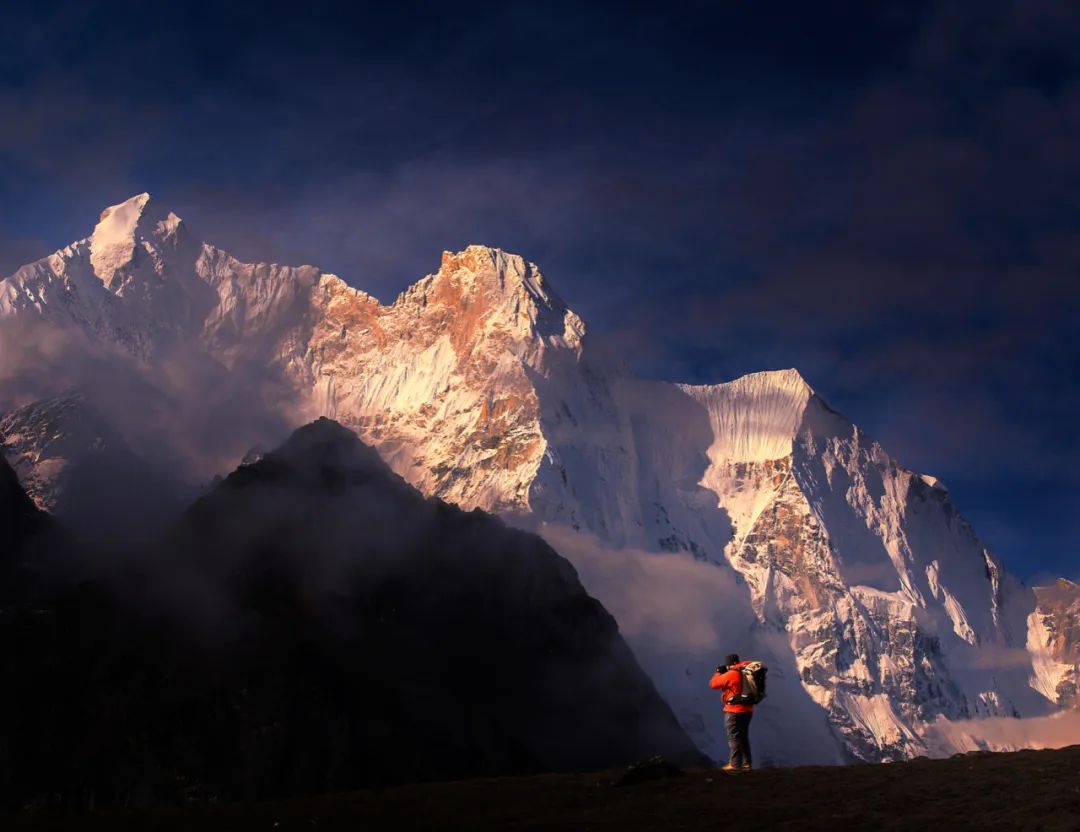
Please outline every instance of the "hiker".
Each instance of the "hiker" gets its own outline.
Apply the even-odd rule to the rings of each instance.
[[[710,688],[720,690],[724,704],[725,722],[729,746],[729,762],[721,768],[725,772],[749,771],[753,767],[748,732],[754,709],[754,703],[764,696],[764,674],[760,691],[743,691],[749,685],[744,683],[744,669],[751,665],[763,666],[756,662],[741,662],[737,654],[727,655],[724,665],[718,666],[710,681]]]

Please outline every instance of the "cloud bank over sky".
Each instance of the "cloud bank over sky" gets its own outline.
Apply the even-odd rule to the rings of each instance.
[[[1080,307],[1080,151],[1080,7],[1067,1],[730,4],[700,1],[667,8],[641,3],[410,3],[352,7],[187,3],[168,6],[11,3],[0,39],[0,275],[90,232],[100,209],[146,189],[190,222],[194,232],[243,258],[319,265],[386,300],[437,265],[440,251],[482,241],[536,260],[594,333],[646,375],[690,382],[718,381],[757,369],[793,366],[904,463],[941,477],[976,527],[1020,575],[1076,574],[1080,481],[1080,350],[1074,330]]]

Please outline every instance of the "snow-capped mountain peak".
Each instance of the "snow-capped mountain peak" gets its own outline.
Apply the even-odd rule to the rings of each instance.
[[[720,384],[685,385],[639,380],[588,351],[584,323],[556,293],[534,262],[482,244],[443,254],[437,270],[408,287],[390,305],[315,267],[240,262],[221,249],[191,240],[180,220],[141,194],[104,212],[92,237],[25,267],[0,285],[0,316],[40,317],[130,352],[152,369],[163,344],[182,342],[222,366],[266,377],[289,420],[331,416],[359,434],[395,471],[423,492],[471,508],[530,517],[612,549],[667,555],[665,566],[688,560],[666,591],[690,597],[699,590],[698,568],[719,570],[739,596],[716,600],[744,618],[721,635],[771,659],[786,675],[786,695],[805,718],[815,713],[849,753],[868,761],[922,754],[921,732],[935,719],[1037,713],[1072,695],[1073,607],[1042,602],[1005,572],[935,478],[908,471],[821,397],[794,368],[756,373]],[[688,682],[696,666],[715,665],[717,645],[651,654],[648,627],[637,646],[659,687],[703,749],[714,752],[721,736],[718,719]],[[588,588],[613,609],[625,607],[604,582]],[[33,442],[20,452],[22,459],[44,459]],[[1039,666],[1016,661],[1017,650]]]
[[[563,312],[568,311],[565,302],[551,291],[536,264],[527,261],[519,255],[507,252],[501,249],[484,245],[473,244],[458,252],[444,251],[435,278],[437,283],[455,280],[475,286],[479,285],[500,295],[512,295],[523,290],[538,304]]]
[[[149,194],[144,192],[116,205],[105,208],[89,239],[90,259],[94,272],[107,287],[111,286],[117,271],[131,264],[140,244],[151,245],[150,240],[162,240],[176,233],[182,222],[174,213],[162,209],[152,202]]]
[[[443,251],[439,270],[411,286],[395,305],[435,305],[454,315],[455,343],[472,342],[475,327],[480,324],[496,327],[520,342],[537,337],[541,339],[556,339],[559,345],[579,351],[585,331],[584,323],[550,287],[536,265],[517,255],[492,247],[473,244],[458,252]]]
[[[20,269],[0,284],[0,314],[19,315],[33,312],[61,329],[74,329],[94,340],[110,342],[145,360],[163,344],[196,336],[208,312],[216,303],[211,287],[198,275],[197,262],[203,247],[192,239],[179,217],[144,192],[103,210],[90,236]]]

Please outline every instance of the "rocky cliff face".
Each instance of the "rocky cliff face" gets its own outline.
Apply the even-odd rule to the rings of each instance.
[[[193,343],[233,372],[271,371],[296,393],[297,413],[329,415],[356,430],[401,476],[424,492],[469,508],[483,508],[581,536],[617,552],[633,550],[692,560],[736,576],[739,596],[716,601],[744,617],[736,638],[774,662],[803,702],[798,720],[817,712],[847,753],[869,761],[922,753],[921,732],[933,719],[1038,713],[1071,699],[1048,668],[1076,644],[1057,607],[1011,578],[959,513],[941,482],[905,469],[846,418],[836,412],[793,370],[759,373],[721,385],[689,386],[637,380],[589,355],[583,323],[553,291],[534,263],[482,245],[444,256],[439,268],[386,305],[317,268],[242,263],[210,245],[194,242],[176,215],[161,212],[143,195],[106,211],[92,236],[21,270],[0,285],[0,315],[68,327],[150,364],[174,342]],[[719,751],[717,715],[687,687],[697,665],[712,666],[718,646],[645,666],[703,749]],[[774,760],[792,759],[778,736]]]
[[[708,407],[715,434],[705,479],[733,518],[734,532],[726,552],[732,564],[747,578],[759,618],[787,630],[806,690],[822,705],[855,754],[863,759],[898,758],[918,752],[922,727],[939,716],[953,719],[1041,712],[1046,704],[1028,688],[1029,669],[1009,660],[1024,643],[1025,618],[1033,603],[1032,593],[1008,575],[956,509],[941,483],[902,468],[875,442],[830,407],[793,371],[752,375],[727,385],[686,389]]]
[[[1027,647],[1033,657],[1034,670],[1033,685],[1048,698],[1074,710],[1080,706],[1080,585],[1060,578],[1054,585],[1035,588],[1037,603],[1028,620],[1028,634]]]

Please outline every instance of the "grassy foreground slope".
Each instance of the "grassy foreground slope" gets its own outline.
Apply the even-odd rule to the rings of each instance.
[[[733,777],[714,771],[697,771],[678,777],[631,786],[611,787],[619,772],[505,778],[407,786],[252,805],[232,805],[149,812],[133,810],[102,813],[62,814],[45,812],[0,818],[0,826],[8,830],[82,829],[93,830],[294,830],[451,829],[472,830],[537,829],[616,830],[644,829],[699,830],[723,828],[733,822],[732,813],[752,813],[744,822],[748,828],[798,830],[961,830],[976,829],[1075,830],[1080,828],[1080,745],[1061,750],[969,755],[938,761],[923,760],[887,765],[767,770]]]

